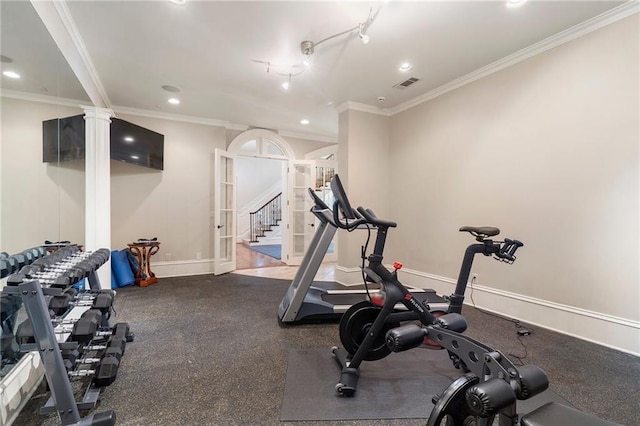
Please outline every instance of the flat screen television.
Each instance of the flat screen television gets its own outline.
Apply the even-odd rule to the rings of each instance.
[[[83,115],[43,121],[43,162],[47,162],[56,163],[85,158],[85,121]]]
[[[111,159],[121,161],[159,170],[163,170],[163,158],[164,136],[158,133],[142,127],[117,118],[111,118],[112,122],[110,128],[110,135]]]
[[[164,136],[158,133],[121,119],[112,118],[110,128],[110,143],[111,159],[125,162],[159,170],[163,170]],[[55,163],[85,158],[85,123],[83,114],[75,116],[49,120],[43,122],[43,162]]]

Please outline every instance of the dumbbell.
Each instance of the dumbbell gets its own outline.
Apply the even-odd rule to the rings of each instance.
[[[0,278],[6,277],[18,270],[18,262],[13,256],[9,256],[0,260]]]
[[[122,353],[113,348],[106,348],[101,357],[88,357],[82,358],[82,353],[76,349],[67,353],[67,359],[65,359],[65,366],[68,370],[69,377],[81,377],[93,375],[93,381],[95,385],[101,387],[111,385],[116,379]],[[88,364],[96,364],[95,369],[75,369],[75,365],[86,365]]]
[[[97,292],[83,292],[79,293],[72,287],[67,287],[61,295],[52,297],[49,302],[49,309],[53,310],[57,316],[64,314],[72,304],[78,306],[91,306],[92,308],[100,310],[103,315],[107,313],[111,307],[113,303],[114,294],[113,290],[104,289]]]
[[[76,341],[80,343],[89,343],[94,337],[102,320],[102,313],[98,310],[91,309],[84,312],[79,320],[74,323],[70,338],[72,341]]]
[[[54,312],[56,316],[61,316],[68,310],[72,300],[76,297],[77,291],[72,287],[67,287],[61,295],[57,296],[53,296],[49,301],[48,308]]]
[[[16,341],[19,345],[35,343],[35,338],[31,321],[29,318],[28,318],[21,322],[18,326],[16,330]]]

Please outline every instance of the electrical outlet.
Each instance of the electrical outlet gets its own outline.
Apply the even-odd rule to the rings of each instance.
[[[473,284],[477,284],[478,282],[478,275],[477,273],[473,273],[471,276],[471,283]]]
[[[196,260],[200,260],[202,259],[202,255],[201,252],[196,252]]]
[[[171,261],[171,255],[170,253],[166,253],[165,256],[165,261]]]

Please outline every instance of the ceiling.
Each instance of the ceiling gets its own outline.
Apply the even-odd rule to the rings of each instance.
[[[530,1],[517,8],[508,8],[504,1],[399,1],[377,2],[355,1],[190,1],[180,6],[166,0],[146,1],[111,1],[63,1],[94,67],[94,76],[104,88],[107,106],[117,111],[140,110],[228,122],[232,125],[267,128],[337,139],[338,121],[337,106],[350,102],[389,113],[400,109],[413,99],[618,6],[624,1]],[[3,70],[16,69],[24,76],[19,80],[2,79],[2,90],[54,96],[86,102],[89,98],[56,47],[30,2],[1,0],[0,4],[1,34],[0,53],[14,61],[1,63]],[[366,30],[371,39],[365,46],[355,31],[316,45],[309,68],[304,65],[299,43],[305,40],[316,42],[365,22],[371,13],[378,14]],[[403,90],[392,87],[410,77],[418,78],[418,82]],[[406,73],[397,69],[402,62],[409,62],[414,67]],[[180,93],[167,92],[162,85],[176,86]],[[171,105],[166,100],[172,96],[180,99],[180,105]],[[280,86],[292,74],[288,92]],[[304,117],[309,120],[308,126],[299,123]]]

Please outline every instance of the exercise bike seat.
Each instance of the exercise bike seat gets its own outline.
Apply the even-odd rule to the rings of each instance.
[[[619,424],[603,420],[573,408],[554,402],[550,402],[523,416],[520,421],[521,426],[544,426],[567,425],[594,426],[620,426]]]
[[[464,226],[459,229],[460,232],[468,232],[477,237],[479,236],[486,237],[490,237],[498,235],[500,232],[499,228],[493,227],[480,227]]]

